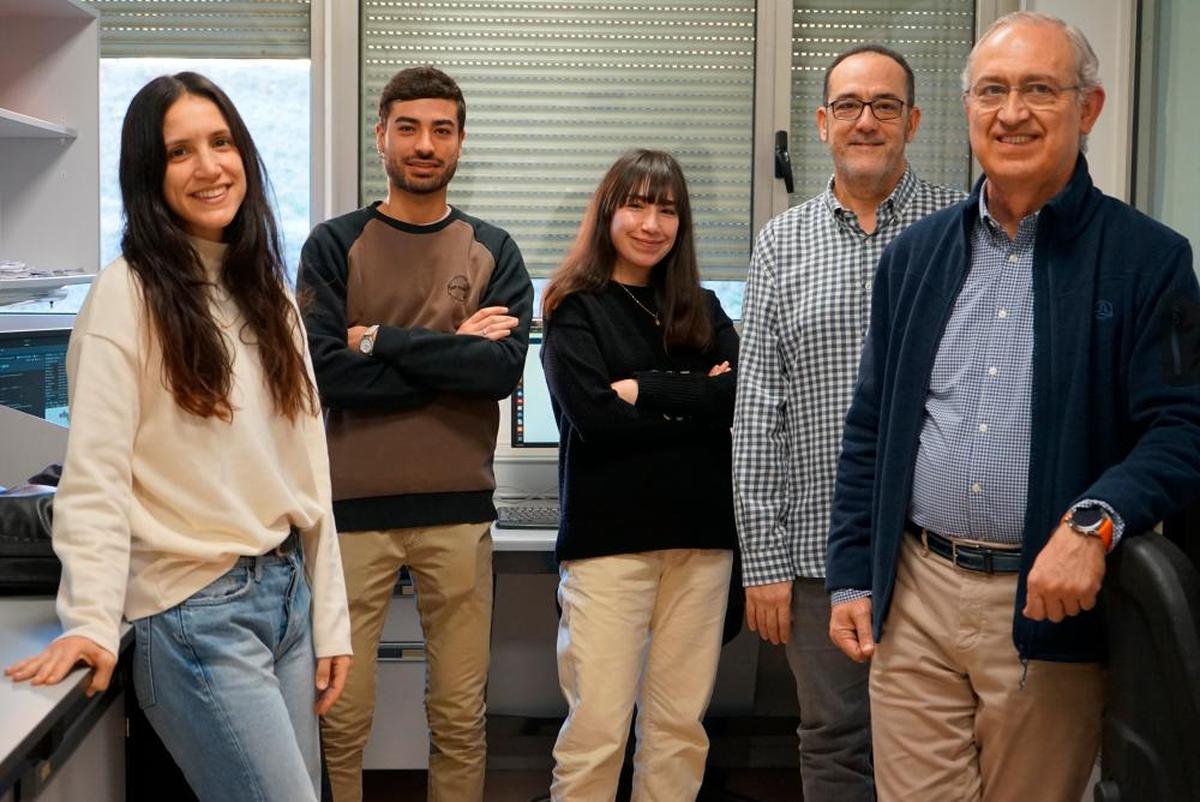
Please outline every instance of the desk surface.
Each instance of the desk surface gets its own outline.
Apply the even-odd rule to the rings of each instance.
[[[492,536],[495,551],[542,551],[553,552],[558,531],[554,529],[512,529],[499,527],[493,523],[492,528]]]
[[[7,766],[23,752],[32,740],[36,740],[55,719],[83,697],[87,686],[88,669],[82,666],[72,671],[61,683],[53,686],[31,686],[28,682],[16,683],[0,675],[0,766]],[[0,597],[0,665],[6,667],[41,650],[62,632],[52,597]],[[122,635],[122,649],[132,642],[132,629],[124,623]]]

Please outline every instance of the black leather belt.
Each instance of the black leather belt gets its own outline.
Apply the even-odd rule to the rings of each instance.
[[[298,530],[293,526],[287,537],[277,546],[267,554],[282,557],[287,556],[298,550],[300,546],[300,540]]]
[[[965,544],[958,540],[945,537],[927,529],[923,529],[911,521],[906,521],[905,531],[916,538],[932,552],[948,560],[958,567],[971,571],[990,574],[997,573],[1015,573],[1021,569],[1022,553],[1020,549],[1004,549]]]

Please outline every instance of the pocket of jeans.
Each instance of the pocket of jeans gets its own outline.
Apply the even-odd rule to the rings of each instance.
[[[133,622],[135,637],[133,676],[135,692],[140,707],[143,711],[154,706],[157,702],[153,679],[151,617],[146,617]]]
[[[182,603],[183,607],[209,606],[222,604],[238,599],[246,594],[254,581],[252,568],[246,566],[237,566],[216,579],[208,585],[202,588]]]

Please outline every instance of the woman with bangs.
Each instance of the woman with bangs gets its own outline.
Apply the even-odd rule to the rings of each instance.
[[[719,656],[736,539],[731,492],[731,437],[738,336],[714,294],[700,286],[687,185],[677,161],[664,152],[634,150],[617,159],[595,191],[574,246],[545,289],[543,362],[560,436],[559,472],[561,519],[555,553],[560,566],[559,682],[570,708],[554,749],[553,799],[579,802],[614,798],[635,704],[638,724],[632,798],[636,802],[696,799],[709,746],[702,720],[712,692]]]
[[[134,627],[133,681],[139,703],[200,800],[316,801],[320,796],[319,719],[340,695],[350,663],[350,628],[340,555],[334,527],[325,436],[302,324],[287,284],[277,228],[268,202],[266,174],[249,133],[229,97],[205,77],[188,72],[153,79],[133,97],[123,124],[119,173],[125,220],[121,257],[98,274],[72,331],[67,361],[71,425],[63,474],[54,504],[53,545],[64,567],[56,607],[65,632],[42,652],[6,669],[12,679],[38,685],[58,684],[79,662],[94,668],[87,695],[107,689],[116,663],[123,617]]]

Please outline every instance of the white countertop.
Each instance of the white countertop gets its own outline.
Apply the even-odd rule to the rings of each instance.
[[[46,720],[82,696],[87,684],[88,668],[81,666],[72,671],[61,683],[51,686],[31,686],[28,682],[16,683],[0,675],[0,761],[6,762]],[[0,665],[7,667],[24,658],[36,654],[62,632],[52,597],[0,597]],[[123,646],[132,640],[131,628],[125,623],[122,632]]]
[[[557,529],[517,529],[501,528],[493,524],[492,531],[494,550],[499,551],[553,551],[555,547]]]

